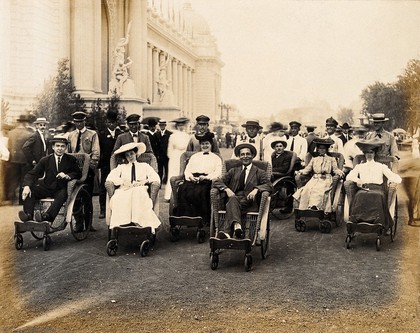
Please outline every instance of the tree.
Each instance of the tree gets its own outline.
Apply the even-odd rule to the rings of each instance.
[[[37,96],[37,102],[34,108],[33,113],[38,117],[46,117],[50,122],[51,126],[56,126],[71,119],[71,113],[86,107],[83,98],[78,94],[74,94],[75,87],[73,86],[72,79],[70,75],[69,59],[62,59],[58,61],[57,71],[57,75],[49,79],[45,82],[43,91]]]
[[[351,124],[355,123],[354,122],[353,116],[354,116],[353,110],[348,108],[340,107],[340,108],[337,114],[337,119],[340,124],[346,123]]]
[[[398,77],[397,85],[402,92],[403,95],[406,102],[405,117],[405,128],[407,128],[409,133],[414,134],[419,127],[420,121],[420,60],[413,59],[408,62],[406,69],[403,74]]]
[[[397,84],[386,84],[379,82],[375,82],[374,84],[370,85],[362,91],[361,96],[363,100],[363,109],[366,114],[380,113],[384,113],[386,117],[390,118],[389,122],[385,123],[385,127],[389,130],[393,128],[400,127],[406,128],[406,102],[403,93]]]

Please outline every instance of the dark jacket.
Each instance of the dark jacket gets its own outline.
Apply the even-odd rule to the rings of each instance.
[[[68,154],[63,154],[60,163],[59,170],[57,170],[54,154],[50,154],[49,156],[43,157],[35,167],[24,176],[23,186],[31,186],[35,185],[39,178],[44,177],[40,182],[49,189],[54,190],[59,190],[67,186],[68,180],[60,179],[56,177],[58,173],[63,172],[69,176],[73,179],[77,179],[81,178],[82,174],[75,157]]]
[[[162,132],[160,131],[156,134],[160,141],[159,153],[159,157],[167,157],[167,150],[168,148],[169,138],[172,133],[171,131],[167,130],[165,130],[165,132],[162,136]]]
[[[113,152],[115,151],[123,145],[129,143],[134,142],[132,136],[130,132],[126,132],[124,133],[123,133],[118,136],[114,146]],[[148,136],[140,132],[138,132],[139,138],[139,142],[141,142],[145,143],[146,147],[146,153],[153,153],[153,150]]]
[[[31,164],[35,161],[35,163],[38,163],[42,157],[46,156],[47,150],[47,142],[45,138],[45,140],[46,146],[45,144],[46,149],[44,149],[43,139],[42,141],[41,134],[37,131],[31,135],[25,142],[23,145],[22,149],[28,163]]]
[[[160,145],[160,139],[158,135],[157,136],[158,131],[153,134],[149,132],[146,133],[149,138],[154,155],[158,158],[159,157]]]
[[[271,157],[272,164],[272,168],[273,172],[284,174],[288,174],[287,173],[290,167],[293,155],[293,152],[289,151],[284,151],[280,156],[276,157],[277,154],[274,152]]]
[[[22,148],[26,140],[30,137],[33,132],[22,126],[23,127],[17,127],[8,133],[8,148],[10,155],[9,162],[11,163],[28,164],[27,160]]]
[[[124,132],[118,128],[115,129],[115,134],[114,138],[113,138],[108,129],[106,129],[98,134],[99,139],[100,151],[100,157],[99,161],[98,168],[106,168],[110,169],[110,161],[113,150],[118,136]]]

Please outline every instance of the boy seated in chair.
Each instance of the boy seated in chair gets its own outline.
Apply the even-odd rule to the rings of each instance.
[[[50,140],[54,153],[42,158],[36,166],[24,176],[22,197],[23,201],[23,210],[19,212],[19,219],[24,222],[33,220],[34,209],[36,201],[42,199],[49,197],[55,198],[46,212],[34,215],[37,222],[44,221],[53,222],[63,204],[66,202],[68,196],[67,187],[67,183],[73,179],[78,179],[83,175],[78,165],[77,160],[74,156],[65,153],[67,147],[68,141],[65,137],[56,136]],[[37,182],[40,177],[44,177],[41,181]]]
[[[228,198],[226,205],[225,230],[218,232],[217,237],[221,239],[229,238],[234,235],[237,238],[243,238],[244,234],[241,225],[241,216],[244,211],[258,211],[257,195],[265,191],[272,192],[273,188],[269,178],[266,172],[252,164],[253,159],[257,153],[256,149],[252,144],[246,143],[242,143],[234,148],[235,156],[239,158],[241,162],[241,166],[235,167],[228,170],[224,176],[215,180],[213,186],[220,191],[224,191]]]

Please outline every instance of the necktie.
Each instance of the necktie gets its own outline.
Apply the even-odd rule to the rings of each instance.
[[[58,156],[57,159],[57,171],[59,168],[60,163],[61,159],[61,156]]]
[[[255,143],[255,139],[249,139],[249,143]]]
[[[244,167],[240,175],[239,180],[238,191],[243,191],[245,187],[245,179],[246,171],[247,167]]]
[[[203,152],[203,155],[209,155],[209,152]]]
[[[132,184],[136,179],[135,166],[135,165],[136,164],[132,163],[131,172],[131,180]]]
[[[133,135],[133,140],[134,142],[138,142],[138,134],[136,133],[134,134]]]
[[[292,139],[291,148],[290,146],[290,151],[294,151],[294,136]]]
[[[379,133],[377,133],[376,136],[380,138],[383,136]]]
[[[76,153],[79,152],[80,152],[81,148],[81,136],[82,134],[80,130],[78,136],[77,140],[76,149]]]

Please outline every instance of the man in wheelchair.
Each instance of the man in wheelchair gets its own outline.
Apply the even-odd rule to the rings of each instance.
[[[356,165],[352,171],[348,174],[344,185],[348,198],[350,210],[350,220],[355,223],[360,222],[383,223],[385,230],[389,229],[392,219],[389,212],[388,202],[385,191],[384,185],[384,177],[386,177],[388,182],[396,184],[402,181],[401,177],[389,169],[387,165],[374,161],[375,155],[385,144],[385,141],[377,138],[362,140],[356,143],[365,156],[366,162]],[[388,185],[388,192],[390,187]]]
[[[68,196],[67,189],[67,183],[71,180],[80,178],[82,174],[75,157],[65,153],[67,147],[68,141],[65,137],[56,136],[50,140],[54,153],[42,158],[36,166],[24,176],[22,197],[23,201],[23,210],[19,212],[19,219],[24,222],[33,220],[34,209],[36,201],[42,199],[53,196],[54,200],[46,212],[42,213],[36,212],[35,219],[38,222],[44,221],[53,222],[59,212],[61,207],[66,201]],[[37,181],[42,177],[41,181]]]
[[[244,233],[240,224],[242,212],[247,211],[258,211],[258,195],[262,192],[267,191],[271,193],[273,188],[269,178],[265,172],[252,164],[252,160],[256,156],[257,152],[256,148],[251,144],[247,143],[243,143],[236,146],[234,149],[235,156],[240,159],[242,165],[238,167],[232,168],[221,178],[215,180],[213,186],[219,190],[225,192],[228,198],[226,205],[226,214],[224,231],[218,231],[217,238],[224,239],[234,236],[237,238],[243,238]]]

